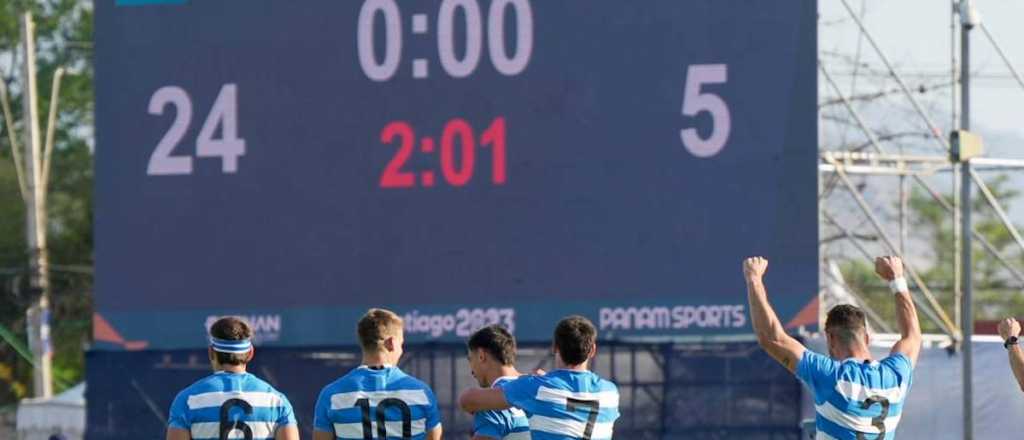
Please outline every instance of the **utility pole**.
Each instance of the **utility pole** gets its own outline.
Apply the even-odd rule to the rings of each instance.
[[[973,186],[970,160],[959,153],[961,165],[960,201],[961,217],[961,270],[962,312],[961,323],[963,367],[963,386],[964,440],[973,440],[973,363],[972,340],[974,321],[973,317],[972,260],[972,206],[971,199]],[[970,30],[980,23],[980,17],[971,0],[961,0],[959,12],[961,21],[961,113],[960,130],[965,131],[970,130]]]
[[[36,75],[36,54],[34,40],[34,24],[31,12],[24,12],[21,25],[24,48],[24,77],[23,106],[25,138],[25,168],[27,188],[26,207],[26,235],[29,258],[30,292],[34,302],[27,312],[27,320],[29,340],[34,362],[33,388],[35,397],[52,397],[52,353],[50,335],[49,280],[49,267],[46,238],[47,237],[45,195],[47,185],[43,178],[43,160],[39,123]]]

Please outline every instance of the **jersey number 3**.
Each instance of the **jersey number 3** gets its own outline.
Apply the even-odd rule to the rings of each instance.
[[[879,429],[879,433],[876,439],[884,439],[886,435],[886,428],[885,421],[888,416],[890,408],[890,401],[884,397],[876,396],[872,396],[865,400],[862,405],[862,409],[867,409],[875,404],[879,404],[882,409],[880,414],[878,417],[872,418],[872,425]],[[866,437],[864,433],[857,433],[857,440],[866,440]]]

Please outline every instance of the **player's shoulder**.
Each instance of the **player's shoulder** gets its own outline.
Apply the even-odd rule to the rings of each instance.
[[[575,393],[579,392],[586,393],[618,393],[618,388],[615,383],[591,371],[583,371],[555,370],[543,376],[534,376],[536,385],[543,388],[561,390]]]
[[[499,388],[503,385],[524,376],[506,376],[498,378],[492,385],[492,388]]]
[[[616,384],[610,380],[602,378],[597,378],[599,379],[596,384],[597,385],[595,391],[598,392],[611,392],[618,393],[618,388]]]
[[[174,402],[184,404],[186,404],[192,397],[210,393],[215,393],[224,391],[224,381],[221,373],[215,373],[201,378],[195,381],[181,390],[176,396]]]
[[[809,374],[835,376],[846,366],[850,363],[849,361],[841,362],[836,360],[831,357],[814,351],[809,349],[806,349],[798,362],[797,367],[798,371],[804,371]]]
[[[219,391],[223,388],[221,381],[219,379],[218,374],[210,374],[212,375],[205,376],[195,381],[180,391],[178,395],[180,397]]]
[[[602,392],[613,391],[617,392],[618,388],[616,384],[610,380],[603,377],[595,373],[590,372],[591,378],[593,385],[594,391],[598,392]]]
[[[913,375],[914,366],[913,363],[909,357],[902,353],[895,353],[879,361],[880,368],[884,369],[892,374],[905,380]]]
[[[322,389],[321,394],[331,394],[341,392],[360,390],[363,375],[359,373],[359,368],[355,368],[344,375],[325,385]]]
[[[281,397],[285,396],[272,385],[264,380],[250,373],[225,373],[221,372],[204,377],[198,380],[184,389],[179,395],[192,395],[221,392],[232,390],[236,390],[249,393],[255,392],[273,394]]]
[[[900,352],[896,352],[888,356],[880,361],[880,364],[887,367],[901,369],[901,368],[912,369],[913,364],[909,357],[905,354]]]
[[[506,378],[502,381],[496,382],[495,387],[502,389],[514,388],[519,389],[531,388],[535,389],[541,386],[558,387],[557,380],[550,372],[545,375],[523,375],[512,378]],[[563,383],[562,387],[566,386]]]
[[[244,385],[247,391],[278,392],[270,383],[255,375],[249,373],[240,378]]]
[[[343,376],[325,386],[323,391],[341,392],[364,391],[384,391],[396,389],[420,389],[431,390],[425,382],[407,374],[397,367],[391,367],[381,370],[375,370],[365,366],[361,366],[353,369]]]
[[[395,389],[416,389],[428,391],[431,395],[433,392],[431,387],[425,382],[416,377],[413,376],[406,373],[397,367],[392,367],[391,371],[388,372],[388,387]]]
[[[874,387],[889,388],[908,383],[912,374],[912,365],[908,357],[902,354],[896,354],[880,360],[860,360],[850,359],[842,362],[836,378],[837,382],[846,382]]]

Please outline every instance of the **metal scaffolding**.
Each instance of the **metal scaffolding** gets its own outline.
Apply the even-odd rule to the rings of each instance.
[[[861,65],[861,39],[866,42],[883,65],[888,78],[896,82],[899,92],[910,106],[925,135],[929,138],[934,154],[893,154],[885,148],[878,132],[870,126],[854,103],[864,101],[863,97],[848,96],[836,81],[824,57],[819,56],[820,78],[834,96],[823,99],[825,105],[842,104],[848,118],[846,125],[859,131],[868,141],[864,146],[873,151],[819,148],[819,172],[823,178],[819,193],[823,199],[837,185],[849,193],[857,210],[856,220],[870,225],[887,253],[905,255],[908,235],[907,202],[910,182],[915,183],[952,217],[954,263],[952,268],[954,305],[951,318],[921,276],[920,268],[905,258],[906,271],[914,286],[914,299],[921,311],[962,351],[964,363],[964,439],[973,439],[970,341],[973,329],[972,288],[973,242],[999,262],[1009,276],[1024,285],[1024,269],[1019,261],[1013,261],[978,231],[971,221],[972,203],[975,188],[1017,246],[1024,250],[1024,239],[1011,220],[1002,203],[982,177],[983,172],[1024,170],[1024,160],[1005,158],[983,157],[961,159],[958,151],[938,126],[863,22],[864,11],[855,11],[848,0],[841,0],[846,12],[859,31],[857,54],[854,60],[854,82]],[[1024,89],[1024,81],[989,29],[983,24],[971,0],[951,0],[953,10],[951,50],[954,65],[951,70],[953,127],[963,130],[970,130],[970,36],[972,30],[981,30],[1018,83]],[[868,201],[862,188],[850,180],[853,175],[865,177],[894,176],[899,178],[899,237],[896,241],[886,231],[883,220]],[[865,253],[864,236],[855,233],[856,229],[842,225],[855,220],[837,215],[821,203],[822,227],[839,229],[839,237],[850,242],[861,253]],[[938,175],[948,175],[953,187],[952,203],[925,178]],[[960,37],[959,73],[957,69],[956,43],[957,30]],[[957,83],[962,98],[957,109]]]

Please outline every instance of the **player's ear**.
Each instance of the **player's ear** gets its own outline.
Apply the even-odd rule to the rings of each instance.
[[[250,347],[247,357],[246,362],[247,363],[251,362],[253,360],[255,353],[255,349],[254,347]]]
[[[385,338],[382,345],[385,350],[389,352],[392,352],[396,350],[395,338],[392,336],[387,336],[389,337]]]
[[[596,341],[595,343],[593,343],[590,349],[590,353],[588,357],[588,360],[590,360],[597,356],[598,348]]]

